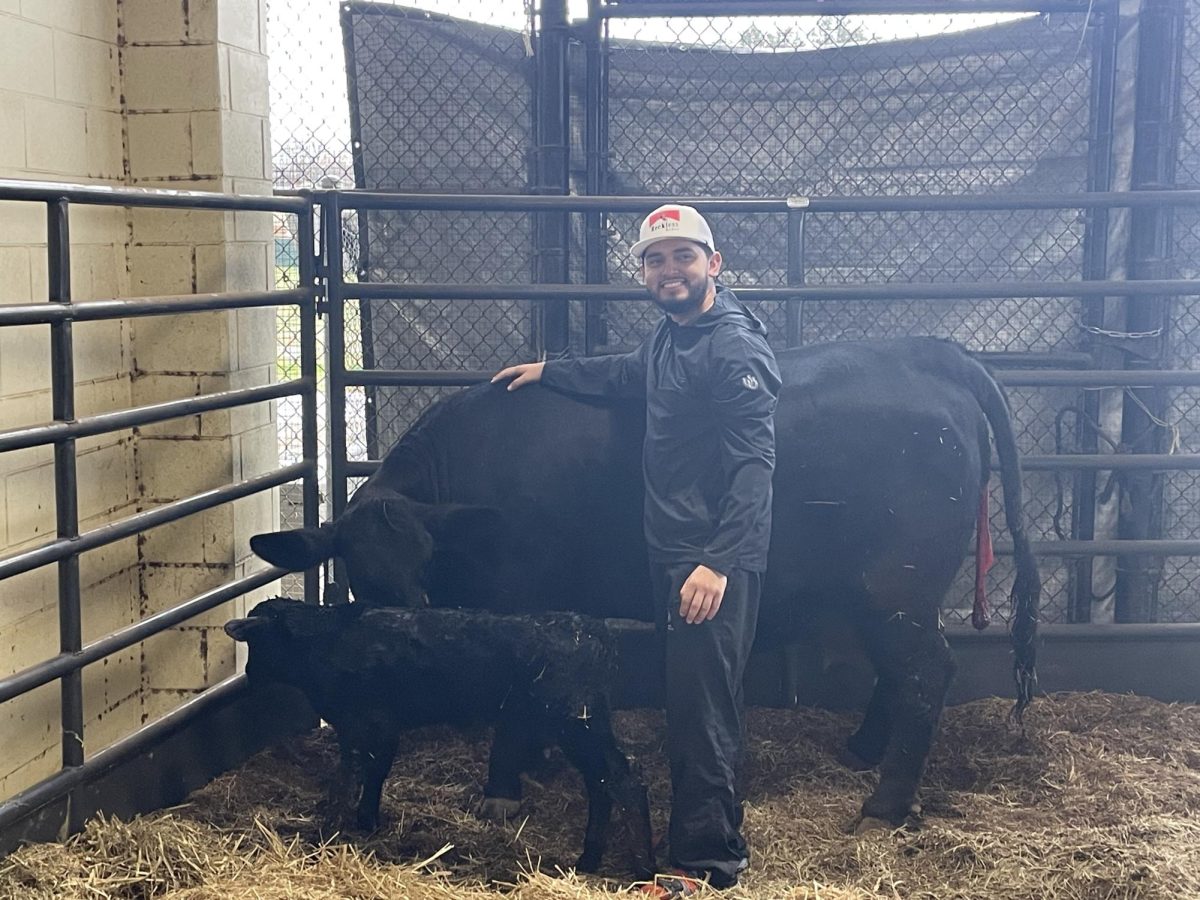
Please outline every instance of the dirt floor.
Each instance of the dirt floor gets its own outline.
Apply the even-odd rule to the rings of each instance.
[[[850,772],[836,762],[836,750],[856,724],[853,716],[816,710],[752,710],[749,725],[746,826],[754,860],[740,887],[720,895],[731,900],[754,898],[1066,898],[1200,897],[1200,708],[1091,692],[1040,697],[1027,713],[1024,736],[1007,726],[1008,700],[979,701],[947,710],[921,794],[925,817],[917,828],[855,836],[849,829],[875,775]],[[97,898],[189,900],[427,898],[596,899],[631,886],[621,834],[615,834],[602,876],[577,876],[565,871],[580,850],[585,813],[582,787],[573,770],[555,754],[527,786],[523,813],[506,827],[475,818],[485,772],[488,734],[429,729],[407,735],[384,793],[382,830],[370,837],[329,833],[317,812],[337,754],[327,729],[257,756],[199,791],[183,806],[126,822],[97,820],[67,843],[26,847],[0,862],[0,899]],[[662,717],[656,711],[618,713],[618,731],[650,783],[656,833],[664,829],[669,793],[661,749]]]

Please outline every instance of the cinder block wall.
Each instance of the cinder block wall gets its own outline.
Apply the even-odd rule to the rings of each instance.
[[[56,0],[0,0],[0,176],[264,194],[270,190],[265,0]],[[271,215],[72,207],[73,296],[86,299],[268,288],[272,282]],[[273,380],[275,352],[274,311],[267,309],[75,325],[76,410],[85,415]],[[275,468],[277,458],[273,403],[237,409],[79,441],[80,516],[82,529]],[[256,567],[248,552],[247,535],[277,524],[278,499],[273,491],[163,527],[82,557],[84,641],[171,606]],[[218,627],[246,603],[225,606],[85,670],[86,752],[93,753],[234,672],[234,647]],[[58,688],[56,682],[0,707],[0,798],[55,772],[60,761]],[[58,651],[56,572],[52,565],[0,583],[0,674],[10,674]],[[55,535],[52,451],[48,448],[0,454],[0,556],[36,545]],[[46,422],[51,418],[48,327],[0,328],[0,430]],[[47,295],[44,206],[0,202],[0,303],[43,301]]]

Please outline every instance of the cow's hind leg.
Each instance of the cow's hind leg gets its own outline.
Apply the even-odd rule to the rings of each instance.
[[[490,821],[503,822],[512,819],[519,813],[522,791],[520,775],[534,766],[547,744],[545,737],[529,717],[510,713],[496,722],[489,758],[488,778],[484,788],[484,798],[479,810],[479,817]]]
[[[582,774],[588,797],[588,816],[583,850],[576,864],[578,871],[593,872],[599,868],[607,841],[613,801],[621,806],[632,843],[633,866],[639,876],[648,877],[653,873],[653,851],[647,790],[620,749],[612,729],[609,711],[602,707],[589,711],[585,706],[584,717],[568,719],[559,732],[559,743],[566,757]]]
[[[890,678],[879,674],[861,725],[848,740],[840,759],[848,768],[858,771],[872,768],[879,764],[883,757],[891,735],[892,725],[892,713],[897,701],[896,686]]]
[[[890,734],[880,765],[879,785],[863,804],[860,830],[881,825],[898,826],[918,810],[917,792],[955,667],[951,652],[939,627],[935,608],[929,616],[914,616],[901,612],[885,618],[875,616],[863,630],[869,654],[879,673],[880,683],[889,686],[879,699],[889,703]]]

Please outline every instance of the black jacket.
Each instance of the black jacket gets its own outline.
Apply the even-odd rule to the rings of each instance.
[[[541,384],[563,392],[583,395],[645,397],[647,410],[643,465],[646,492],[644,514],[645,532],[651,560],[660,563],[699,563],[725,574],[735,567],[761,572],[766,568],[771,523],[772,475],[775,459],[773,415],[782,381],[762,323],[728,290],[719,285],[714,305],[694,322],[682,327],[666,316],[639,349],[629,354],[546,362]]]

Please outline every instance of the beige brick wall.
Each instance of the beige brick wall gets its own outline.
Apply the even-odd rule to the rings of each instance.
[[[0,0],[0,177],[265,194],[271,190],[264,0]],[[268,288],[272,280],[270,215],[75,207],[71,214],[73,296],[83,299]],[[272,381],[274,368],[274,311],[252,310],[75,325],[76,408],[84,415]],[[79,441],[79,510],[83,529],[276,467],[277,454],[271,408],[262,404]],[[247,535],[277,523],[277,497],[268,494],[192,517],[82,557],[84,640],[91,640],[249,571],[258,565],[248,553]],[[246,604],[241,600],[84,670],[86,752],[93,753],[234,671],[234,648],[219,626]],[[8,796],[58,768],[58,690],[56,684],[0,706],[0,797]],[[0,583],[0,676],[57,653],[57,575],[53,565]],[[0,556],[38,545],[54,535],[54,493],[51,448],[0,453]],[[0,326],[0,430],[50,420],[49,328]],[[0,203],[0,303],[40,301],[47,297],[45,211],[40,204]]]

